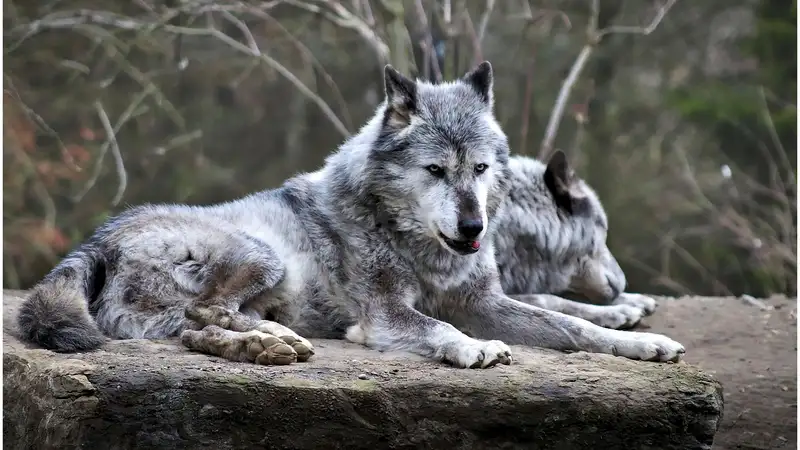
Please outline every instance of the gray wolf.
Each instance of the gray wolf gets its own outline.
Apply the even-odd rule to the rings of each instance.
[[[269,364],[285,364],[310,359],[315,350],[307,338],[342,338],[379,350],[402,350],[467,368],[484,368],[512,362],[510,343],[564,350],[608,353],[641,360],[675,361],[684,353],[683,345],[663,335],[606,329],[582,319],[515,300],[503,294],[492,242],[498,215],[511,186],[508,140],[494,117],[492,65],[485,61],[456,81],[436,84],[410,80],[389,66],[384,69],[385,98],[371,119],[327,158],[321,170],[289,178],[279,189],[260,192],[231,202],[209,206],[147,205],[133,208],[108,221],[33,288],[17,319],[23,337],[44,347],[60,351],[88,350],[101,346],[108,336],[116,338],[163,338],[178,335],[187,348],[233,360]]]
[[[519,156],[510,158],[510,191],[496,219],[496,231],[493,241],[502,289],[513,298],[540,307],[580,317],[598,325],[615,329],[632,327],[645,316],[653,313],[656,307],[656,300],[643,295],[623,292],[626,285],[625,275],[606,244],[608,222],[604,209],[595,192],[571,170],[563,152],[557,150],[546,164],[533,159]],[[557,294],[583,298],[584,302],[577,302],[554,295],[541,294]]]

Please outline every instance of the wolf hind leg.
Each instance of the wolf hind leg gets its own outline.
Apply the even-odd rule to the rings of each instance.
[[[251,353],[262,347],[261,351],[269,351],[263,357],[257,358],[260,363],[290,363],[296,361],[306,361],[315,353],[312,344],[288,328],[275,322],[256,319],[242,312],[241,308],[247,304],[249,310],[255,301],[267,309],[274,290],[284,278],[285,268],[282,262],[268,245],[245,236],[235,236],[235,245],[227,246],[226,251],[209,263],[209,278],[203,293],[185,308],[186,318],[195,323],[201,330],[185,330],[181,336],[182,343],[191,349],[237,361],[256,361]],[[218,327],[204,331],[209,326]],[[224,334],[217,328],[225,330]]]
[[[192,350],[221,357],[238,362],[248,362],[265,365],[286,365],[297,361],[298,356],[291,346],[276,336],[254,330],[243,332],[231,331],[215,325],[209,325],[200,330],[186,330],[181,335],[181,341],[184,346]]]
[[[229,331],[228,339],[236,333],[241,335],[241,339],[247,339],[254,332],[259,336],[273,336],[292,350],[297,361],[305,363],[314,353],[314,347],[308,340],[300,336],[289,328],[276,322],[265,320],[256,320],[240,312],[225,307],[212,305],[208,306],[192,305],[186,309],[187,318],[201,324]],[[216,335],[211,334],[211,338],[216,339]],[[196,332],[188,334],[198,336]],[[202,351],[199,347],[197,350]]]

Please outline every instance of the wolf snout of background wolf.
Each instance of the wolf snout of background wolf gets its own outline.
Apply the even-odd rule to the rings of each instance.
[[[551,248],[553,265],[573,259],[583,262],[556,273],[541,268],[530,271],[533,280],[516,286],[574,287],[572,282],[603,250],[607,225],[601,206],[573,176],[560,152],[546,166],[529,160],[511,160],[506,137],[493,115],[492,68],[486,61],[457,81],[439,84],[411,81],[387,65],[384,75],[386,98],[366,124],[330,156],[319,171],[295,176],[279,188],[213,206],[149,205],[131,209],[106,223],[33,288],[17,319],[24,338],[57,351],[88,350],[102,345],[107,336],[115,338],[161,338],[178,335],[188,348],[237,361],[280,365],[309,359],[315,352],[307,337],[345,338],[378,350],[405,350],[462,367],[482,368],[511,363],[510,343],[564,350],[599,352],[652,361],[678,360],[684,346],[662,335],[614,330],[559,312],[579,303],[548,295],[521,295],[522,302],[505,295],[500,280],[518,282],[497,269],[521,255],[520,249]],[[503,225],[519,235],[520,245],[504,243]],[[513,185],[527,178],[533,189],[514,191]]]

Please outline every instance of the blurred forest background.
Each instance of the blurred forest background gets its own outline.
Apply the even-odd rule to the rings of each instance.
[[[515,153],[542,157],[555,147],[565,150],[579,172],[598,192],[610,216],[610,245],[625,270],[632,292],[723,295],[796,294],[797,255],[796,142],[796,0],[341,0],[245,0],[5,0],[4,15],[3,286],[28,288],[110,215],[140,202],[216,203],[277,185],[295,172],[312,170],[371,114],[382,97],[382,66],[389,62],[404,73],[434,80],[455,78],[485,58],[495,66],[497,111]]]

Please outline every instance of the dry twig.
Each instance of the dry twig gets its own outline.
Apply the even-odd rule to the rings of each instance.
[[[116,135],[125,124],[132,118],[134,113],[142,102],[151,94],[151,87],[145,87],[145,89],[137,95],[120,116],[115,126],[111,130],[110,135],[106,129],[107,138],[106,142],[101,146],[99,155],[96,160],[94,169],[89,179],[80,191],[72,197],[72,202],[79,202],[94,186],[99,177],[102,170],[102,166],[105,156],[112,144],[111,137]],[[127,182],[127,177],[124,178]]]
[[[416,13],[425,34],[425,38],[422,46],[425,53],[425,68],[423,72],[425,76],[429,76],[428,67],[432,68],[435,81],[441,82],[443,77],[434,45],[430,26],[427,15],[421,0],[415,0],[414,4]]]
[[[553,150],[553,145],[571,93],[575,84],[594,50],[604,37],[613,33],[623,33],[648,35],[654,31],[667,13],[677,0],[667,0],[663,5],[659,7],[656,16],[646,27],[626,26],[609,27],[602,30],[597,30],[600,7],[600,0],[592,0],[590,17],[586,35],[587,39],[585,44],[576,58],[568,74],[561,87],[549,119],[539,151],[539,159],[546,159]]]
[[[94,105],[111,147],[112,155],[114,156],[115,164],[119,181],[117,191],[111,202],[112,206],[116,206],[121,199],[127,186],[127,175],[124,164],[116,137],[116,134],[110,123],[109,119],[103,107],[101,102],[97,101]]]

